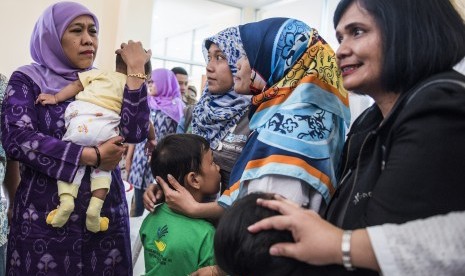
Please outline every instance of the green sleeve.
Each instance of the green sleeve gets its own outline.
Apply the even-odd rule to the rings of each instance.
[[[215,230],[213,226],[212,226],[206,234],[203,240],[200,250],[199,259],[199,263],[198,267],[201,268],[207,266],[211,266],[216,264],[214,254],[214,240]]]

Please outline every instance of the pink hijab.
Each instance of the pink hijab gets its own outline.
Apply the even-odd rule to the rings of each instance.
[[[185,106],[182,100],[179,85],[175,75],[171,70],[165,69],[156,69],[152,71],[151,77],[153,82],[156,86],[157,90],[157,94],[154,96],[148,96],[148,100],[149,106],[151,110],[160,110],[178,123],[183,115],[183,110]]]

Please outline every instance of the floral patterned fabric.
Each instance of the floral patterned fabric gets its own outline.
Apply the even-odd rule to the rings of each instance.
[[[221,141],[239,121],[247,111],[250,104],[250,96],[239,95],[231,88],[228,92],[221,94],[213,94],[210,92],[207,84],[203,93],[199,101],[194,108],[192,122],[192,133],[202,136],[208,140],[212,149],[217,149]],[[208,50],[212,43],[216,44],[225,55],[232,74],[235,75],[237,71],[236,65],[237,61],[243,53],[242,43],[238,34],[238,27],[232,27],[224,30],[213,36],[206,39],[203,44],[203,52],[205,60],[208,64]]]
[[[86,212],[91,196],[90,188],[89,169],[83,179],[75,203],[75,209],[67,223],[63,228],[54,228],[46,223],[46,215],[60,203],[57,194],[57,179],[71,182],[76,172],[83,147],[61,140],[65,132],[64,121],[64,112],[70,101],[48,106],[35,105],[35,101],[41,91],[38,85],[22,72],[14,72],[10,80],[2,110],[1,124],[3,145],[9,157],[20,161],[21,181],[17,190],[7,252],[7,275],[132,275],[128,211],[123,184],[119,167],[112,172],[112,181],[110,190],[103,205],[102,214],[110,219],[109,229],[105,232],[94,233],[87,231],[85,226]],[[147,137],[148,123],[147,87],[143,84],[139,90],[129,91],[125,88],[121,116],[121,132],[128,142],[138,142]]]

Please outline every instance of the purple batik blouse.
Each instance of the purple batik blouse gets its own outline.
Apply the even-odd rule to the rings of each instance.
[[[55,228],[46,224],[46,215],[60,204],[57,194],[57,179],[71,183],[77,170],[83,147],[72,143],[61,140],[65,132],[64,113],[69,101],[53,105],[43,106],[34,102],[42,91],[27,75],[17,71],[11,76],[2,108],[1,128],[3,145],[8,156],[13,159],[20,161],[21,181],[15,196],[13,220],[8,241],[7,260],[7,275],[132,275],[128,211],[120,169],[116,168],[112,173],[112,182],[100,215],[109,217],[110,223],[108,231],[95,233],[87,231],[85,224],[86,211],[91,195],[90,188],[89,169],[82,181],[75,203],[75,209],[67,223],[61,228]],[[138,90],[129,90],[126,85],[124,92],[124,98],[121,111],[120,135],[124,136],[125,142],[136,143],[144,140],[148,134],[149,111],[147,103],[147,87],[144,83]]]

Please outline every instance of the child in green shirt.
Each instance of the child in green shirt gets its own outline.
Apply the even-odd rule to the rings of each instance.
[[[154,212],[148,215],[144,220],[140,229],[140,238],[144,248],[145,270],[147,275],[188,275],[205,266],[215,265],[213,245],[215,230],[212,224],[202,219],[190,218],[172,211],[165,203],[156,208]],[[152,175],[166,178],[169,173],[182,185],[189,191],[196,201],[201,202],[207,197],[218,193],[220,186],[220,167],[213,162],[213,154],[208,142],[201,136],[190,134],[173,134],[165,137],[158,143],[152,154],[151,165]]]

